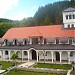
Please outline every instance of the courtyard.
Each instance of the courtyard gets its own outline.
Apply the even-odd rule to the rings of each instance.
[[[60,69],[67,70],[71,69],[71,65],[69,64],[57,64],[43,63],[38,63],[34,65],[33,68],[43,68],[56,69]],[[38,72],[28,71],[13,69],[15,70],[12,70],[9,72],[4,75],[59,75],[61,74],[50,73]],[[0,63],[2,66],[2,68],[0,69],[5,70],[13,65],[13,62],[9,62],[8,60],[8,62],[4,61],[0,61]],[[60,75],[67,75],[64,73],[62,74]]]

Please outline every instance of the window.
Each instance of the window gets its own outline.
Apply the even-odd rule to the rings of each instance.
[[[74,28],[74,24],[72,24],[72,28]]]
[[[73,56],[73,52],[71,52],[70,55],[71,58]]]
[[[46,39],[44,39],[44,44],[46,44]]]
[[[5,39],[4,42],[5,40],[5,45],[8,45],[8,40]]]
[[[14,45],[17,45],[17,40],[15,38],[14,43]]]
[[[5,51],[5,55],[8,55],[8,51]]]
[[[59,38],[56,38],[56,44],[59,44]]]
[[[73,13],[73,19],[75,19],[75,15]]]
[[[27,40],[26,39],[24,43],[25,43],[26,46],[27,44]]]
[[[27,51],[24,51],[24,55],[27,55]]]
[[[68,25],[68,28],[70,28],[70,25]]]
[[[68,19],[68,15],[66,15],[66,19]]]
[[[69,44],[72,44],[72,38],[70,36],[69,40]]]
[[[69,19],[72,19],[72,17],[73,16],[69,15]]]

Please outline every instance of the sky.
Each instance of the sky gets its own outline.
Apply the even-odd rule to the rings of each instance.
[[[23,18],[32,17],[33,17],[36,12],[40,6],[44,6],[49,3],[57,2],[58,1],[63,1],[61,0],[0,0],[0,18],[5,18],[15,20],[22,20]]]

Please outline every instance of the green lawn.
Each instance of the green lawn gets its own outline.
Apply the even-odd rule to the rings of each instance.
[[[22,71],[18,71],[12,70],[14,71],[11,71],[8,73],[4,75],[61,75],[59,74],[55,74],[43,73],[32,72]],[[63,75],[67,75],[65,74],[60,74]]]
[[[2,64],[2,69],[5,69],[11,66],[12,66],[13,63],[12,62],[0,61],[0,64]]]
[[[5,75],[60,75],[58,74],[54,74],[44,73],[32,72],[22,71],[18,71],[12,70],[14,71],[11,71]],[[5,69],[11,66],[12,66],[13,62],[8,62],[0,61],[0,64],[2,64],[2,69]],[[41,63],[43,64],[38,64],[34,67],[36,67],[40,66],[40,68],[43,67],[44,68],[46,68],[44,67],[49,68],[50,64],[45,64]],[[65,74],[60,74],[63,75],[67,75]],[[70,64],[69,66],[71,66]],[[56,67],[55,65],[54,67]],[[51,63],[51,65],[52,65],[52,64]],[[52,68],[53,68],[53,67],[52,66]],[[69,68],[69,67],[68,66],[68,68]]]
[[[53,64],[43,63],[39,63],[33,67],[38,68],[44,68],[57,69],[62,69],[67,70],[71,69],[71,65],[67,64]]]

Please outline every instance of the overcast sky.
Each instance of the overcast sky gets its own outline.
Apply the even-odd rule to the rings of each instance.
[[[24,18],[31,17],[33,17],[36,11],[38,10],[39,6],[43,6],[49,3],[52,3],[58,1],[62,1],[60,0],[0,0],[0,18],[6,18],[14,20],[20,20]]]

